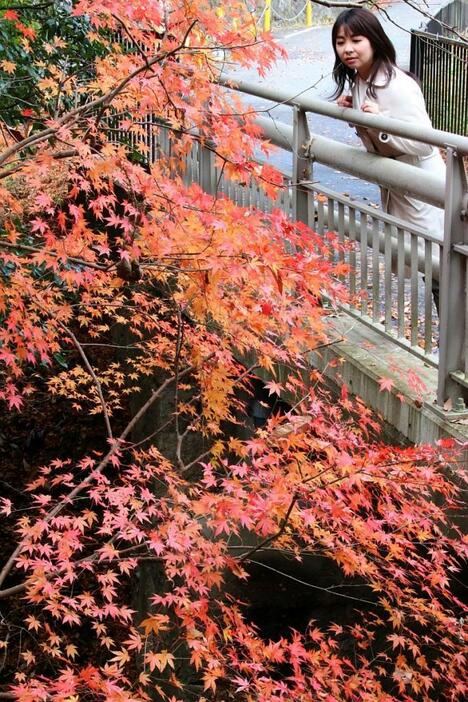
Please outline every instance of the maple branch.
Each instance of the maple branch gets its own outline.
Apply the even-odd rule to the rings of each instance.
[[[64,498],[42,518],[41,522],[45,524],[49,522],[69,504],[76,496],[82,492],[94,478],[103,472],[112,458],[121,448],[126,438],[131,432],[142,417],[166,389],[170,385],[176,380],[176,376],[173,375],[161,384],[157,390],[153,391],[150,397],[138,411],[127,425],[119,437],[113,440],[113,444],[111,448],[96,468],[85,478]],[[25,544],[24,538],[18,545],[10,557],[0,573],[0,587],[10,572],[18,556],[21,552]],[[178,373],[178,379],[189,374],[212,358],[215,354],[213,352],[206,357],[200,364],[193,364]],[[4,597],[4,591],[0,591],[0,598]]]
[[[55,4],[55,0],[51,0],[43,3],[36,4],[24,5],[12,5],[8,4],[6,7],[2,7],[2,10],[11,10],[16,11],[16,10],[20,11],[25,10],[36,10],[45,9]]]
[[[388,21],[400,29],[410,34],[410,30],[406,27],[402,26],[392,18],[386,9],[379,4],[379,0],[375,0],[371,4],[377,8],[380,13],[384,14]],[[436,21],[440,26],[454,34],[458,39],[466,44],[467,42],[467,37],[463,33],[459,32],[457,28],[448,24],[438,17]],[[403,0],[407,5],[428,19],[432,20],[436,19],[434,15],[429,12],[424,10],[420,5],[413,4],[410,0]],[[427,6],[427,3],[423,3]]]
[[[356,597],[335,591],[336,586],[322,587],[300,579],[260,561],[250,560],[250,562],[265,568],[275,573],[305,586],[340,597],[358,602],[375,606],[378,602]]]
[[[211,448],[201,454],[195,459],[188,464],[184,464],[182,470],[182,474],[186,474],[191,468],[202,460],[206,457],[212,452],[212,448]]]
[[[113,13],[110,15],[120,24],[124,31],[129,37],[135,47],[142,58],[145,62],[147,68],[154,74],[154,71],[151,66],[148,62],[148,57],[139,44],[135,39],[130,31],[127,26],[122,19]]]
[[[71,330],[59,320],[55,320],[58,325],[70,336],[78,351],[88,371],[92,377],[97,391],[103,412],[109,441],[114,439],[110,422],[110,418],[104,397],[101,384],[79,341]]]
[[[316,4],[330,8],[338,7],[349,8],[360,8],[368,4],[368,0],[346,1],[348,0],[313,0],[315,5]]]
[[[0,172],[0,181],[22,170],[24,163],[25,159],[21,158],[13,160],[13,163],[19,161],[18,165],[8,168],[3,168]],[[71,158],[79,155],[79,151],[76,149],[70,149],[57,152],[50,155],[53,160],[59,160],[67,158]]]
[[[42,253],[43,249],[19,243],[5,242],[7,241],[0,240],[0,248],[19,249],[34,253]],[[106,271],[107,267],[101,265],[93,262],[71,256],[67,256],[67,260],[71,262],[98,270]],[[47,249],[47,254],[58,259],[64,255],[57,252],[52,252]]]
[[[254,562],[256,561],[251,561],[251,556],[258,551],[268,545],[281,536],[284,532],[288,522],[290,516],[298,498],[298,494],[295,493],[288,508],[284,517],[282,520],[279,530],[274,534],[266,538],[256,546],[249,551],[248,553],[244,554],[237,559],[240,564],[247,560]]]
[[[184,320],[179,307],[176,303],[176,309],[178,321],[176,347],[174,363],[175,369],[175,390],[174,394],[175,414],[175,425],[177,441],[176,450],[176,456],[179,468],[184,469],[184,464],[181,455],[183,440],[187,433],[188,429],[182,433],[180,432],[179,409],[179,371],[180,357],[184,336]]]
[[[49,127],[28,137],[6,149],[0,156],[0,165],[5,162],[14,154],[25,149],[50,138],[58,132],[60,128],[73,123],[81,116],[85,116],[87,112],[91,112],[100,107],[107,108],[116,96],[120,94],[130,81],[149,68],[146,64],[137,68],[124,78],[112,89],[104,95],[74,109],[69,112],[59,119],[54,127]],[[197,22],[197,18],[191,22],[180,44],[175,48],[154,57],[148,61],[149,67],[159,62],[164,61],[174,55],[183,48],[193,28]]]
[[[14,595],[18,594],[27,590],[28,582],[27,580],[12,587],[0,590],[0,599],[5,599]],[[132,558],[139,558],[138,554],[131,553],[138,549],[145,547],[145,544],[133,544],[132,546],[118,551],[120,556],[126,555]],[[99,552],[101,549],[98,550],[89,555],[74,562],[74,566],[77,567],[86,563],[93,563],[98,557]],[[59,568],[53,573],[49,573],[44,576],[46,580],[50,580],[53,576],[56,577],[66,572],[66,568]],[[105,545],[110,545],[114,543],[117,537],[115,535],[107,541]],[[105,561],[110,559],[102,559]]]

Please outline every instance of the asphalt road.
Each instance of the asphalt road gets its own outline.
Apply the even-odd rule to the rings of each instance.
[[[321,26],[305,30],[285,32],[276,35],[277,41],[288,51],[288,60],[279,62],[264,78],[260,78],[256,71],[234,70],[232,66],[226,66],[226,71],[240,79],[255,83],[276,86],[286,90],[293,96],[303,94],[327,100],[333,91],[333,82],[331,78],[334,57],[331,45],[331,26]],[[385,30],[395,45],[399,67],[405,69],[409,68],[410,45],[410,30],[421,28],[429,19],[403,1],[388,4],[385,11],[380,13],[380,18]],[[375,203],[379,202],[379,194],[377,186],[317,164],[314,168],[314,178],[329,187],[357,198],[368,200]],[[360,141],[353,130],[346,123],[317,115],[309,115],[309,125],[311,132],[323,135],[345,143],[360,146]],[[291,124],[292,116],[291,108],[283,105],[275,107],[272,103],[254,98],[248,98],[248,104],[256,109],[271,107],[271,115],[277,120]],[[291,154],[280,151],[274,157],[275,165],[291,171]],[[438,0],[420,0],[420,5],[426,12],[433,14],[445,3]]]

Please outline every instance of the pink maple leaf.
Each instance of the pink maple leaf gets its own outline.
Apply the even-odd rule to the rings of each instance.
[[[390,392],[394,386],[394,382],[391,378],[383,377],[379,379],[379,387],[381,392],[386,390]]]

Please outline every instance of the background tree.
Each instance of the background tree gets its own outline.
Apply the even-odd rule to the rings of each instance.
[[[5,147],[1,155],[0,330],[1,400],[11,412],[5,426],[31,449],[15,469],[27,475],[27,486],[9,479],[1,510],[11,521],[11,546],[0,570],[0,598],[6,605],[2,614],[2,696],[27,701],[186,699],[303,700],[454,700],[466,697],[463,604],[452,591],[449,576],[457,572],[466,547],[456,528],[447,529],[447,510],[460,506],[456,488],[446,477],[448,447],[404,449],[384,447],[371,438],[377,425],[361,402],[342,394],[341,403],[332,402],[307,359],[308,350],[324,343],[320,295],[341,296],[335,270],[328,261],[328,246],[305,226],[289,222],[281,212],[262,213],[184,185],[181,175],[195,136],[214,154],[220,172],[247,184],[252,178],[270,195],[282,184],[277,173],[254,162],[256,148],[270,149],[240,102],[216,84],[216,48],[228,49],[234,61],[266,70],[278,51],[268,36],[257,36],[253,19],[243,2],[231,2],[229,18],[220,18],[209,1],[85,0],[73,5],[73,15],[105,49],[87,69],[87,81],[65,61],[52,76],[35,84],[35,117],[28,129],[4,130]],[[235,596],[236,586],[268,550],[288,559],[323,558],[338,569],[342,579],[329,589],[356,607],[347,621],[320,627],[312,621],[300,632],[287,630],[273,641],[256,628]],[[270,375],[266,387],[271,397],[287,391],[296,404],[285,416],[272,416],[265,428],[246,436],[238,425],[256,371]],[[165,583],[151,595],[143,621],[134,616],[135,572],[146,563],[157,563]],[[20,10],[9,7],[0,21],[27,38],[33,29]],[[40,416],[49,425],[46,437],[20,422]],[[135,149],[146,157],[148,144],[157,157],[147,168],[131,157]],[[141,434],[142,419],[160,413],[165,421]],[[162,149],[166,129],[173,133],[171,149]],[[31,76],[42,68],[31,54]],[[115,139],[123,131],[131,148]],[[75,425],[71,441],[61,439]],[[15,81],[15,65],[6,69]]]
[[[19,123],[57,113],[61,106],[54,103],[45,87],[65,80],[55,99],[64,102],[64,108],[70,108],[78,96],[68,90],[66,84],[70,76],[75,75],[82,84],[91,77],[94,69],[94,62],[105,50],[97,35],[90,35],[91,26],[86,17],[72,15],[73,4],[68,0],[59,0],[37,3],[20,0],[14,4],[1,0],[0,11],[4,8],[3,20],[0,24],[0,51],[1,57],[0,72],[0,111],[3,123],[12,127]]]

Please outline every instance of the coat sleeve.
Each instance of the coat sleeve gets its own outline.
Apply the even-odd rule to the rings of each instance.
[[[387,113],[389,117],[428,127],[432,126],[426,110],[424,99],[418,84],[411,77],[404,75],[397,79],[393,79],[385,89],[388,93],[385,100],[390,109]],[[396,136],[380,131],[377,138],[383,145],[403,154],[425,157],[432,154],[434,146],[420,142]]]

